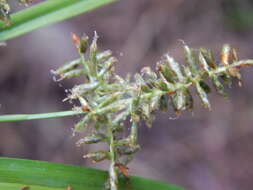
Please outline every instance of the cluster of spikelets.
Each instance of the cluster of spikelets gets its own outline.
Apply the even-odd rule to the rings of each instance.
[[[83,83],[73,87],[66,100],[78,99],[81,105],[77,109],[83,111],[84,116],[75,126],[75,131],[86,130],[86,136],[79,141],[77,145],[103,142],[108,144],[108,149],[89,153],[83,157],[88,158],[94,162],[98,162],[106,159],[110,160],[109,179],[107,185],[108,189],[116,190],[118,186],[118,176],[121,175],[128,177],[128,170],[127,165],[134,155],[140,148],[137,142],[137,129],[140,121],[145,121],[148,126],[151,126],[155,110],[167,111],[170,104],[174,107],[175,112],[179,114],[181,111],[193,109],[193,98],[189,89],[194,87],[204,107],[210,109],[210,105],[208,95],[210,88],[205,80],[210,79],[217,92],[223,96],[227,96],[224,88],[223,83],[230,85],[232,78],[236,78],[240,82],[241,76],[239,72],[240,68],[249,65],[253,65],[253,60],[245,60],[239,61],[235,50],[228,45],[224,45],[221,52],[221,59],[217,62],[210,50],[202,49],[196,50],[190,48],[183,43],[186,65],[179,65],[174,59],[167,54],[157,64],[155,73],[150,67],[144,67],[141,72],[134,75],[134,78],[128,77],[124,79],[114,73],[114,66],[117,60],[109,50],[98,53],[97,42],[98,37],[96,33],[90,46],[88,45],[88,36],[80,37],[74,34],[72,36],[73,42],[77,48],[80,58],[65,64],[53,73],[58,75],[60,80],[79,76],[83,77]]]
[[[2,21],[6,23],[6,25],[10,25],[10,15],[9,17],[10,11],[11,9],[9,4],[8,1],[9,0],[0,0],[0,21]],[[16,0],[18,3],[23,4],[27,6],[30,2],[31,4],[33,0]]]

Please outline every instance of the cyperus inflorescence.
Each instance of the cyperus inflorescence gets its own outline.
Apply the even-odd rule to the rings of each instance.
[[[167,111],[169,105],[171,104],[178,115],[185,110],[193,110],[193,98],[189,89],[194,87],[204,107],[212,109],[207,95],[210,93],[210,87],[205,81],[209,79],[218,93],[226,97],[227,95],[225,91],[224,84],[230,85],[233,78],[238,79],[241,86],[241,76],[239,72],[243,66],[253,65],[253,60],[238,60],[235,50],[228,45],[223,45],[220,61],[215,61],[212,51],[202,48],[197,50],[188,47],[184,42],[183,46],[186,64],[179,64],[168,54],[164,55],[161,60],[157,64],[155,72],[149,67],[144,67],[141,72],[134,75],[133,79],[129,77],[125,79],[115,74],[114,67],[117,61],[110,50],[99,52],[97,45],[98,35],[95,33],[92,43],[88,46],[88,37],[84,35],[81,38],[75,34],[72,34],[72,38],[80,56],[79,58],[67,63],[55,71],[55,74],[60,76],[59,80],[75,77],[83,77],[83,83],[75,86],[71,89],[71,92],[66,99],[77,99],[80,103],[79,109],[85,113],[83,118],[76,124],[74,130],[77,132],[84,130],[88,134],[77,142],[78,145],[86,144],[103,143],[109,144],[107,149],[88,153],[83,157],[90,159],[94,162],[98,162],[106,159],[110,160],[109,175],[109,179],[105,186],[109,189],[114,190],[118,190],[118,176],[121,175],[128,177],[128,171],[127,164],[132,160],[133,156],[140,148],[137,141],[138,133],[138,126],[142,120],[146,122],[147,126],[151,126],[154,116],[155,110]],[[127,119],[130,126],[123,124]],[[129,128],[131,131],[127,134]]]

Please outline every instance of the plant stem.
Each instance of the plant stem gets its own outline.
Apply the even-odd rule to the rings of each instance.
[[[136,145],[137,144],[138,130],[138,126],[137,122],[133,122],[131,128],[131,135],[130,133],[131,141],[132,145]]]
[[[19,121],[34,120],[42,119],[57,118],[71,116],[82,114],[84,114],[84,112],[82,111],[63,111],[61,112],[44,113],[36,114],[16,114],[4,115],[0,115],[0,122],[15,122]]]
[[[118,176],[115,164],[116,164],[116,155],[114,139],[113,128],[113,124],[112,126],[111,120],[108,126],[109,145],[110,162],[109,175],[110,190],[118,190]]]

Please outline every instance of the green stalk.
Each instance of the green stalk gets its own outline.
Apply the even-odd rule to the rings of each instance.
[[[84,112],[82,111],[63,111],[61,112],[44,113],[36,114],[16,114],[4,115],[0,115],[0,122],[13,122],[22,121],[33,120],[44,119],[57,118],[71,116],[82,114],[84,114]]]
[[[131,127],[130,138],[132,145],[136,145],[137,144],[138,130],[138,126],[137,122],[134,122],[134,120]]]
[[[112,130],[113,126],[111,125],[109,126],[108,127],[109,142],[110,158],[110,163],[109,174],[110,190],[118,190],[118,176],[116,166],[116,154],[114,142],[114,135]]]
[[[21,35],[30,32],[43,26],[61,21],[78,15],[92,10],[117,0],[48,0],[44,2],[21,11],[17,13],[11,15],[11,26],[5,26],[5,23],[1,22],[0,25],[0,41],[4,41]]]

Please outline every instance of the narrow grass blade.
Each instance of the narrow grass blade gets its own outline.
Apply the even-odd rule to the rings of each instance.
[[[0,22],[0,41],[4,41],[18,36],[32,31],[46,25],[58,22],[75,16],[92,10],[112,2],[117,0],[48,0],[44,2],[21,11],[17,13],[11,15],[11,25],[7,26],[2,22]]]
[[[82,114],[84,114],[84,112],[80,111],[64,111],[60,112],[45,113],[35,114],[16,114],[0,115],[0,122],[15,122],[19,121],[34,120],[42,119],[57,118],[71,116]]]
[[[9,190],[19,190],[23,188],[40,190],[64,190],[70,187],[74,190],[102,190],[104,187],[104,183],[107,178],[107,172],[95,169],[85,168],[74,166],[55,163],[28,160],[16,159],[4,158],[0,158],[0,189]],[[120,190],[126,189],[133,190],[152,190],[156,189],[163,190],[183,190],[182,188],[167,184],[163,182],[156,181],[139,177],[130,177],[129,180],[120,179]]]

